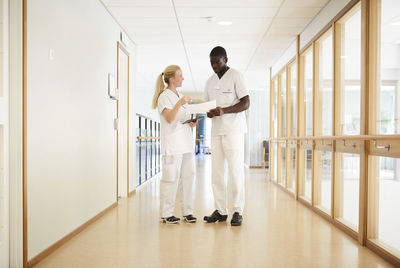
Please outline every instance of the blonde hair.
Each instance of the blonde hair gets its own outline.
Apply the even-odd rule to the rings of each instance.
[[[170,65],[165,68],[165,70],[159,75],[158,75],[156,84],[155,91],[152,103],[152,108],[156,110],[158,103],[158,99],[160,95],[163,91],[164,91],[165,87],[164,81],[168,86],[169,82],[169,79],[175,77],[176,72],[181,69],[178,65]]]

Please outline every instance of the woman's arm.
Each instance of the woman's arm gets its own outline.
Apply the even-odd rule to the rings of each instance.
[[[166,120],[169,124],[173,122],[175,120],[179,110],[181,106],[185,104],[190,103],[191,99],[189,98],[191,97],[185,96],[178,101],[172,109],[165,108],[162,112],[162,114]]]

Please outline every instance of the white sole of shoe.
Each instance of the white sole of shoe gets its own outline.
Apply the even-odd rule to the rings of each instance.
[[[177,224],[181,221],[168,222],[165,218],[161,218],[160,221],[161,223],[172,224]]]

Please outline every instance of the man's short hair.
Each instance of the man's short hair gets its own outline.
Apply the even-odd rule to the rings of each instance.
[[[210,53],[210,57],[215,56],[220,56],[224,58],[227,58],[227,54],[225,49],[223,47],[219,46],[217,46],[212,49]]]

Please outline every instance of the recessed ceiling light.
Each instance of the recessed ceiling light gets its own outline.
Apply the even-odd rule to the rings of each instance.
[[[396,21],[398,22],[391,23],[392,26],[400,26],[400,21]]]
[[[232,25],[232,21],[219,21],[218,24],[223,26],[227,26]]]

